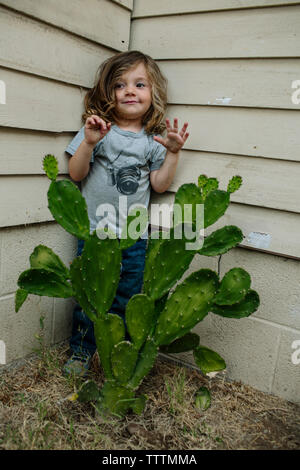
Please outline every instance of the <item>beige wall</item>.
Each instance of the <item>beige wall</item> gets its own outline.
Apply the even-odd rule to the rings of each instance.
[[[243,187],[231,196],[232,203],[225,215],[207,233],[228,224],[238,225],[246,236],[240,246],[220,258],[220,276],[234,266],[242,266],[251,274],[253,287],[260,295],[261,303],[258,311],[249,318],[241,320],[226,319],[210,314],[195,329],[200,335],[201,343],[219,352],[227,362],[227,377],[245,382],[261,390],[273,393],[295,402],[300,402],[300,364],[292,364],[293,342],[300,339],[300,246],[299,242],[300,220],[300,170],[299,149],[300,105],[292,104],[292,82],[300,79],[300,61],[298,52],[300,45],[300,2],[263,0],[211,0],[207,1],[189,0],[183,2],[179,0],[137,0],[134,4],[130,48],[138,48],[155,58],[169,81],[169,117],[178,117],[181,123],[188,121],[191,134],[182,153],[175,179],[168,193],[161,195],[153,194],[152,202],[172,202],[176,189],[185,182],[196,182],[200,173],[218,177],[221,188],[225,188],[230,177],[236,174],[243,176]],[[191,270],[208,267],[218,271],[218,259],[198,256],[192,263]],[[182,354],[181,360],[194,364],[192,354]]]
[[[34,335],[39,332],[40,317],[45,317],[45,337],[47,344],[57,343],[70,335],[71,318],[74,301],[30,295],[18,313],[15,313],[14,298],[19,274],[29,267],[29,257],[36,245],[43,244],[51,247],[67,265],[76,256],[76,239],[55,223],[47,205],[47,193],[49,182],[42,169],[42,159],[45,154],[52,153],[58,158],[61,178],[68,175],[68,157],[64,154],[64,150],[74,134],[81,126],[84,93],[92,85],[96,70],[102,61],[116,52],[128,49],[132,0],[73,0],[67,3],[56,0],[39,1],[35,0],[0,0],[0,29],[1,33],[0,64],[0,82],[5,84],[5,105],[0,99],[0,294],[0,340],[6,344],[6,362],[9,363],[30,353],[37,344]]]
[[[227,376],[300,403],[300,365],[292,364],[293,342],[300,339],[300,316],[299,183],[300,106],[292,103],[292,81],[300,79],[299,47],[300,43],[300,2],[279,0],[163,0],[134,0],[117,0],[72,0],[72,11],[68,2],[27,0],[0,0],[0,83],[6,87],[6,103],[0,102],[0,340],[6,343],[6,359],[8,363],[27,355],[36,344],[34,334],[38,331],[40,317],[45,316],[45,338],[50,345],[69,336],[73,301],[34,296],[30,296],[18,313],[14,313],[14,297],[18,275],[29,266],[29,255],[38,243],[49,245],[67,264],[75,257],[76,240],[55,223],[47,207],[46,193],[49,183],[42,170],[41,159],[47,153],[54,153],[59,161],[60,176],[67,175],[67,158],[63,150],[81,124],[80,118],[84,93],[91,86],[99,63],[117,51],[139,49],[155,57],[169,81],[169,116],[188,121],[191,133],[181,157],[175,180],[168,193],[161,195],[153,194],[152,202],[171,202],[175,191],[182,183],[195,181],[200,173],[218,177],[222,188],[233,174],[240,174],[244,181],[242,188],[232,196],[232,206],[213,229],[228,224],[237,224],[246,236],[240,247],[220,257],[221,276],[232,266],[242,266],[251,274],[253,286],[261,296],[261,307],[252,317],[238,321],[225,319],[210,314],[196,329],[201,335],[201,343],[220,352],[227,361]],[[218,270],[218,259],[199,257],[192,262],[191,270],[204,266]],[[181,357],[193,364],[191,354]]]

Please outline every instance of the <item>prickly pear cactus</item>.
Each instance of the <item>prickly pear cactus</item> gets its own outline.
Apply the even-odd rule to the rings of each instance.
[[[19,310],[29,293],[63,298],[74,297],[94,324],[95,341],[106,380],[101,390],[91,381],[84,382],[76,395],[80,401],[93,401],[99,413],[109,412],[123,417],[128,411],[141,414],[148,398],[144,395],[136,396],[136,391],[153,366],[159,352],[170,354],[193,350],[195,362],[204,374],[225,369],[226,364],[219,354],[200,344],[199,336],[190,331],[210,313],[237,319],[251,315],[259,307],[259,296],[251,287],[251,277],[243,268],[233,268],[220,279],[217,273],[208,269],[202,269],[189,275],[183,282],[179,282],[195,256],[217,256],[227,252],[242,241],[243,235],[239,228],[231,225],[220,228],[205,238],[201,248],[187,249],[187,239],[183,230],[181,238],[176,235],[180,224],[173,226],[168,233],[149,240],[145,264],[143,292],[132,297],[126,306],[125,321],[117,315],[109,312],[119,282],[122,250],[132,245],[135,239],[126,237],[130,224],[136,221],[132,214],[128,217],[120,242],[114,236],[100,237],[96,230],[91,234],[85,200],[76,186],[69,180],[55,181],[58,174],[57,162],[54,156],[48,154],[43,161],[44,169],[51,182],[48,194],[48,206],[55,220],[70,233],[86,242],[82,254],[73,260],[69,270],[51,248],[41,245],[37,246],[30,257],[30,268],[19,275],[14,309]],[[188,221],[193,227],[198,218],[197,204],[203,205],[204,218],[201,228],[205,228],[215,223],[226,211],[230,203],[230,194],[239,189],[242,183],[241,176],[234,176],[229,182],[226,190],[220,190],[218,179],[200,175],[197,186],[193,183],[181,185],[175,196],[175,203],[183,209],[187,204],[191,205],[192,219]],[[128,334],[126,338],[125,324]]]

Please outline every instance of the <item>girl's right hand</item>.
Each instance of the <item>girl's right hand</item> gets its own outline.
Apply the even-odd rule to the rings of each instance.
[[[97,115],[92,115],[86,119],[85,126],[85,140],[87,144],[95,146],[111,129],[111,123],[109,122],[107,123]]]

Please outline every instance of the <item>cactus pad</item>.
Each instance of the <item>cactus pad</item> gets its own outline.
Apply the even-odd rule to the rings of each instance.
[[[230,202],[230,198],[229,194],[225,191],[220,190],[216,189],[217,190],[210,191],[206,197],[204,204],[204,228],[205,228],[213,224],[222,216],[223,216],[228,207]]]
[[[132,375],[135,368],[138,357],[138,352],[132,343],[128,341],[123,341],[113,346],[111,354],[112,371],[114,375],[118,382],[124,385],[128,382]]]
[[[148,226],[148,212],[146,207],[136,207],[134,210],[130,211],[127,218],[121,233],[120,247],[122,251],[123,250],[128,248],[134,244],[138,239],[146,230]]]
[[[64,298],[72,297],[73,293],[72,286],[63,278],[57,274],[55,272],[43,269],[32,268],[23,272],[19,277],[18,282],[18,286],[23,289],[32,294],[36,294],[36,295],[53,297]]]
[[[56,272],[59,275],[65,279],[70,279],[70,274],[68,268],[64,265],[60,258],[54,253],[52,249],[44,245],[38,245],[34,250],[30,257],[30,264],[32,268],[41,268]]]
[[[149,372],[153,366],[158,353],[158,347],[154,343],[154,341],[150,338],[148,338],[145,343],[142,350],[141,350],[139,358],[133,375],[128,383],[128,386],[134,388],[134,389],[138,387],[144,378]]]
[[[115,314],[110,313],[103,317],[97,318],[94,324],[94,334],[98,352],[99,352],[100,360],[104,371],[107,378],[111,379],[114,378],[111,365],[111,354],[114,346],[119,343],[123,341],[125,336],[125,328],[124,323],[121,317]]]
[[[197,347],[199,344],[200,338],[198,337],[200,336],[195,333],[191,333],[189,332],[184,336],[176,340],[167,346],[162,346],[160,347],[160,351],[166,354],[169,354],[185,352],[190,351]]]
[[[197,211],[196,209],[197,205],[202,205],[204,201],[203,200],[200,189],[196,185],[192,183],[184,184],[176,191],[174,202],[174,205],[179,205],[181,209],[181,214],[177,214],[174,209],[173,222],[174,226],[179,223],[186,222],[195,222],[197,215]],[[184,206],[189,204],[192,205],[192,214],[190,218],[192,220],[185,220],[184,216],[188,212],[184,210]]]
[[[70,272],[71,280],[75,298],[81,307],[87,315],[91,320],[91,321],[95,321],[97,317],[97,313],[92,306],[89,301],[87,297],[86,293],[84,289],[84,284],[82,276],[82,260],[80,256],[75,258],[72,263],[70,267]]]
[[[231,305],[243,299],[250,288],[251,280],[250,276],[244,269],[240,268],[233,268],[225,274],[221,282],[219,291],[214,299],[214,303],[218,305]]]
[[[209,390],[205,387],[200,387],[196,393],[195,398],[195,406],[200,410],[204,410],[204,411],[210,407],[211,403],[211,398]]]
[[[234,247],[243,240],[243,233],[238,227],[234,226],[226,226],[215,231],[205,238],[202,248],[197,252],[201,255],[210,256],[214,256],[226,253],[228,251]]]
[[[233,176],[229,182],[227,188],[227,192],[231,194],[232,193],[236,191],[241,187],[242,183],[242,177],[237,175],[235,176]]]
[[[186,249],[186,243],[191,242],[183,236],[179,239],[174,238],[177,227],[170,229],[170,239],[156,240],[152,247],[152,251],[149,252],[145,262],[144,279],[144,291],[146,295],[152,299],[156,300],[160,298],[178,281],[189,266],[194,256],[195,251]]]
[[[28,295],[28,291],[20,288],[18,289],[17,290],[15,296],[15,312],[18,312],[22,305],[26,299]]]
[[[82,274],[85,292],[90,302],[99,315],[104,315],[109,309],[114,299],[118,285],[121,263],[121,252],[118,240],[108,238],[100,240],[97,235],[95,230],[86,242],[85,242],[81,257],[82,259]]]
[[[226,364],[223,358],[219,354],[212,350],[204,346],[199,346],[194,349],[193,353],[195,362],[202,372],[205,374],[222,370],[226,369]]]
[[[130,336],[134,344],[135,348],[139,350],[143,344],[147,337],[152,327],[155,325],[156,315],[154,307],[154,302],[148,298],[145,294],[137,294],[132,297],[127,304],[126,311],[126,323],[128,330]]]
[[[91,380],[88,380],[82,384],[78,392],[78,400],[81,402],[97,401],[100,397],[100,391],[95,382]]]
[[[249,316],[257,310],[259,306],[259,297],[256,291],[250,289],[247,293],[245,297],[239,302],[235,303],[231,305],[222,305],[212,304],[211,311],[216,314],[224,317],[231,318],[235,318],[237,319],[247,317]]]
[[[86,240],[89,236],[90,228],[86,202],[76,185],[72,182],[68,180],[62,180],[58,181],[52,181],[48,191],[48,207],[54,218],[65,230],[80,239]]]
[[[114,381],[109,380],[105,382],[100,392],[100,400],[96,404],[96,408],[100,414],[106,411],[121,417],[126,414],[131,405],[134,401],[134,392],[126,387],[121,386]]]
[[[56,158],[55,157],[55,156],[49,154],[45,156],[43,160],[43,168],[45,172],[50,180],[55,181],[58,174],[58,163]]]
[[[168,299],[163,310],[158,319],[157,326],[154,337],[155,343],[160,346],[169,344],[178,338],[183,336],[200,321],[205,317],[210,309],[211,304],[219,285],[218,277],[216,273],[207,269],[202,269],[191,274],[183,283],[176,287],[175,291]]]

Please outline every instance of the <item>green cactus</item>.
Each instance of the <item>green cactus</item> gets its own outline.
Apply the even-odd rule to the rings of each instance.
[[[212,350],[204,346],[199,345],[193,350],[194,358],[196,363],[204,374],[212,372],[224,370],[226,368],[226,364],[223,358],[219,354]]]
[[[149,249],[145,264],[144,279],[144,291],[148,297],[155,300],[159,299],[170,290],[178,279],[182,276],[189,266],[196,252],[192,250],[186,250],[186,243],[190,242],[184,235],[184,224],[179,224],[168,232],[170,238],[155,240],[151,245]],[[181,229],[183,237],[176,239],[176,230]]]
[[[163,310],[158,318],[157,325],[154,336],[154,340],[157,345],[167,345],[184,335],[207,315],[218,288],[219,283],[217,274],[207,269],[203,269],[191,274],[184,282],[177,286],[173,294],[168,299]]]
[[[30,264],[32,268],[43,268],[52,271],[56,272],[57,274],[65,279],[70,279],[70,274],[69,270],[63,263],[60,259],[49,247],[42,245],[38,245],[30,256]]]
[[[55,156],[49,154],[45,156],[43,160],[43,168],[49,179],[50,179],[53,181],[55,181],[58,174],[58,164],[56,159]]]
[[[102,240],[98,238],[96,231],[94,231],[85,243],[81,256],[82,264],[82,276],[84,289],[89,301],[99,315],[104,315],[109,309],[114,299],[118,285],[118,281],[120,273],[121,261],[121,251],[117,239],[113,239],[107,238]]]
[[[198,250],[199,254],[207,256],[213,256],[220,255],[225,253],[234,247],[243,240],[243,236],[242,232],[238,227],[234,226],[226,226],[215,231],[205,238],[202,248]]]
[[[89,237],[90,227],[86,203],[79,190],[75,185],[75,184],[68,180],[62,180],[60,181],[52,181],[48,191],[48,207],[54,218],[64,229],[79,239],[87,240]]]
[[[227,191],[228,193],[232,193],[238,190],[242,184],[242,177],[237,175],[235,176],[233,176],[229,182],[227,187]]]
[[[166,346],[162,346],[160,347],[160,351],[166,354],[169,354],[185,352],[193,350],[199,345],[200,338],[199,337],[196,333],[193,333],[189,332],[183,336]]]
[[[154,302],[150,299],[144,294],[137,294],[132,297],[129,301],[126,308],[126,323],[128,330],[130,336],[135,348],[139,350],[145,341],[151,329],[155,325],[156,318],[154,306]]]
[[[91,233],[85,200],[76,185],[68,180],[56,181],[58,166],[54,156],[48,155],[44,158],[43,166],[51,182],[48,194],[48,206],[55,220],[70,233],[85,242],[81,256],[74,258],[69,270],[51,249],[43,245],[37,246],[30,257],[30,268],[20,274],[15,299],[15,311],[19,310],[29,293],[63,298],[74,297],[93,322],[95,339],[105,377],[104,385],[100,391],[93,381],[85,382],[78,392],[78,399],[84,402],[92,400],[97,410],[123,416],[130,410],[138,414],[142,413],[147,399],[145,395],[135,396],[136,391],[153,366],[159,351],[170,354],[193,350],[195,362],[204,374],[224,369],[226,364],[219,354],[199,344],[200,340],[197,334],[189,331],[211,312],[216,315],[238,319],[251,315],[259,307],[259,295],[250,288],[251,280],[249,275],[243,268],[234,268],[227,272],[221,281],[215,271],[204,269],[194,272],[180,282],[195,255],[214,256],[224,254],[243,240],[243,234],[239,228],[231,225],[218,229],[205,238],[202,248],[187,249],[187,244],[195,241],[199,235],[195,231],[212,225],[224,214],[230,204],[230,195],[240,187],[242,180],[239,176],[233,177],[228,184],[227,191],[220,190],[218,180],[201,174],[198,179],[198,186],[193,183],[181,185],[175,196],[175,202],[181,210],[190,205],[189,220],[185,220],[174,211],[173,226],[168,232],[158,232],[149,239],[145,264],[143,293],[133,296],[128,302],[124,318],[109,312],[119,282],[122,250],[132,245],[135,241],[138,225],[147,223],[146,218],[135,214],[129,214],[119,242],[116,235],[104,230]],[[196,406],[207,407],[209,397],[204,394],[204,398],[199,396]],[[197,205],[201,205],[203,212],[197,210]],[[126,328],[130,339],[126,335]]]
[[[233,268],[225,274],[221,282],[219,290],[217,294],[214,299],[214,303],[218,305],[231,305],[240,301],[244,298],[250,287],[251,281],[250,275],[246,271],[241,268]]]
[[[113,346],[111,354],[111,359],[112,369],[114,376],[118,382],[122,385],[126,385],[133,374],[136,364],[138,357],[138,351],[131,342],[127,341],[123,341]]]
[[[109,313],[103,317],[97,318],[94,322],[94,333],[98,352],[101,359],[101,363],[104,371],[107,378],[111,379],[115,378],[112,370],[111,359],[112,352],[115,345],[123,341],[125,337],[125,327],[122,318],[115,314]]]
[[[200,410],[204,410],[204,411],[210,407],[211,403],[211,398],[209,390],[205,387],[200,387],[196,393],[195,400],[195,404],[196,408]]]

